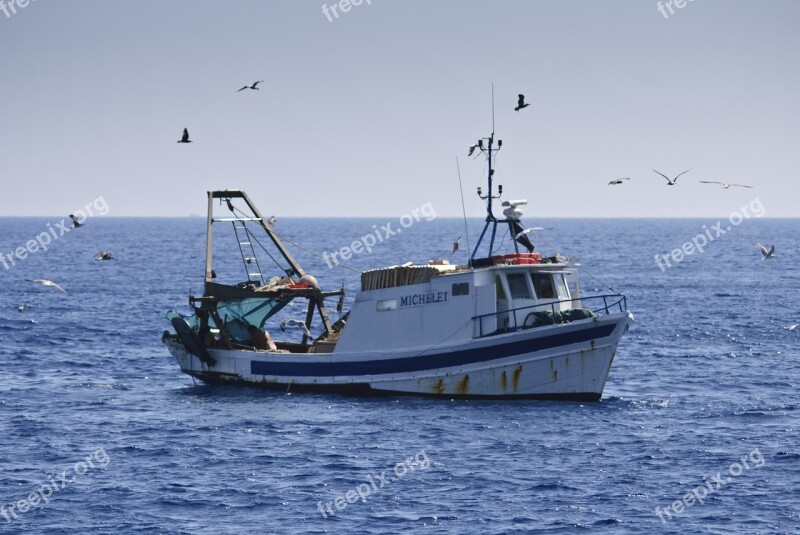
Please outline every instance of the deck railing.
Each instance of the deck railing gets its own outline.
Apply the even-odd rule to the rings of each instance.
[[[560,313],[560,304],[580,300],[581,304],[588,301],[597,301],[598,305],[596,309],[585,307],[581,308],[591,310],[593,314],[607,315],[617,311],[624,313],[627,309],[626,296],[619,294],[607,294],[594,296],[582,296],[578,299],[567,299],[547,302],[475,316],[471,318],[478,323],[478,338],[488,336],[512,332],[522,329],[527,329],[533,326],[519,326],[517,320],[517,312],[528,310],[541,312],[543,308],[549,306],[554,324],[567,323],[570,321],[563,320]],[[498,317],[498,324],[501,316],[507,316],[512,319],[513,325],[504,326],[496,325],[496,329],[487,334],[483,334],[483,319],[494,316]],[[602,306],[599,306],[599,300],[602,300]]]

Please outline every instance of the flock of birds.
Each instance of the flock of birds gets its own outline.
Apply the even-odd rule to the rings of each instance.
[[[68,292],[60,285],[52,281],[44,279],[25,279],[28,281],[52,288],[67,294]],[[715,181],[699,180],[700,183],[720,185],[724,190],[732,187],[753,188],[753,186]],[[654,172],[666,179],[668,186],[676,186],[678,178],[692,170],[688,169],[671,178],[657,170],[653,169]],[[757,246],[761,252],[764,260],[774,258],[775,244],[768,249],[760,243],[756,242]],[[525,101],[525,94],[518,94],[517,106],[513,109],[517,112],[531,105]],[[113,253],[109,251],[101,251],[95,256],[95,260],[113,260]],[[258,80],[249,85],[242,86],[237,92],[248,90],[261,90],[258,86],[264,80]],[[177,143],[192,143],[188,128],[184,128],[181,138]],[[626,181],[630,181],[630,177],[612,179],[608,184],[614,186],[621,185]],[[78,228],[84,224],[72,214],[69,215],[73,223],[73,227]],[[795,330],[800,329],[800,323],[784,327],[788,330]],[[18,310],[22,312],[32,305],[28,303],[19,305]],[[521,234],[537,230],[545,230],[539,227],[524,230]],[[276,222],[274,215],[269,218],[268,223],[273,226]],[[454,244],[453,253],[458,250],[459,237]],[[470,149],[469,156],[475,151],[474,145]]]
[[[720,185],[723,189],[728,189],[732,187],[753,188],[753,186],[715,181],[699,180],[700,183]],[[653,171],[666,179],[668,187],[676,185],[679,177],[692,170],[688,169],[677,175],[671,179],[666,175],[654,169]],[[632,179],[629,177],[623,177],[611,180],[608,184],[614,186],[623,184],[626,181]]]
[[[57,283],[51,280],[45,279],[24,279],[28,282],[38,284],[45,287],[52,288],[65,294],[68,294],[67,290]],[[111,251],[100,250],[94,257],[95,260],[100,260],[105,261],[114,259],[113,254]],[[74,214],[70,214],[69,217],[73,223],[72,228],[79,228],[85,224],[77,218]],[[29,303],[23,303],[18,306],[18,311],[22,312],[33,305]]]
[[[718,181],[698,180],[699,183],[720,185],[724,189],[728,189],[732,187],[751,188],[754,186],[731,183],[727,183]],[[762,243],[756,242],[757,246],[761,252],[764,260],[774,258],[775,248],[773,244],[769,250]],[[654,172],[666,179],[668,186],[673,186],[677,184],[677,179],[692,170],[688,169],[671,178],[657,170],[653,169]],[[631,177],[622,177],[611,180],[607,185],[615,186],[623,184],[626,181],[631,180]]]

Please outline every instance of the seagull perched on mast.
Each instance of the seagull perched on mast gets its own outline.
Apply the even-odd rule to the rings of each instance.
[[[516,108],[515,106],[515,111],[518,111],[517,112],[522,109],[529,106],[530,105],[523,100],[525,100],[525,96],[523,94],[519,94],[518,97],[518,102]]]
[[[183,132],[182,137],[181,139],[176,142],[178,143],[192,143],[192,142],[189,138],[189,133],[187,128],[184,128]]]
[[[40,284],[44,286],[52,287],[64,293],[69,293],[65,289],[58,284],[52,281],[43,279],[26,279],[26,281]]]
[[[630,178],[625,177],[623,178],[618,178],[613,180],[608,183],[608,185],[619,185],[623,184],[623,181],[628,180],[630,180]]]
[[[687,170],[679,174],[673,179],[671,179],[662,173],[654,169],[653,170],[653,171],[665,178],[670,186],[675,185],[678,178],[684,174],[690,171],[692,169],[687,169]]]
[[[756,242],[756,243],[761,252],[764,257],[762,260],[771,259],[769,258],[774,258],[775,247],[774,243],[769,250],[763,245],[757,241]]]
[[[730,183],[725,183],[717,181],[707,181],[702,180],[698,181],[701,183],[712,184],[717,184],[721,185],[723,189],[728,189],[732,187],[754,188],[752,187],[754,186],[736,184]]]
[[[262,79],[261,81],[257,81],[250,85],[246,85],[236,91],[238,92],[242,91],[246,89],[255,90],[259,90],[261,89],[256,86],[260,83],[264,82]]]

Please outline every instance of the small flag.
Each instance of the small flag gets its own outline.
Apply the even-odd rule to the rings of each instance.
[[[460,236],[454,241],[453,246],[453,250],[451,254],[451,255],[456,253],[459,249],[459,245],[461,238],[461,236]]]

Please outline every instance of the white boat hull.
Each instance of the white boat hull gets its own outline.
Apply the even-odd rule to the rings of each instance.
[[[209,383],[233,382],[284,390],[311,390],[373,395],[405,394],[455,398],[526,398],[582,400],[600,400],[619,341],[628,328],[630,317],[627,311],[565,324],[547,326],[474,339],[460,344],[391,352],[307,354],[221,349],[207,349],[216,362],[211,368],[185,349],[177,337],[165,336],[164,342],[185,373]]]

